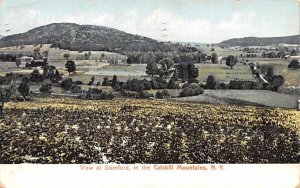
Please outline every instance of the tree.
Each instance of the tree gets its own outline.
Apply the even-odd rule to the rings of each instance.
[[[22,59],[18,58],[16,60],[16,65],[18,68],[21,64],[21,60]]]
[[[39,72],[39,70],[35,69],[34,69],[31,74],[30,79],[32,82],[37,82],[35,83],[39,82],[42,82],[43,81],[43,77]]]
[[[189,85],[188,86],[183,88],[183,89],[180,93],[180,97],[184,97],[191,96],[199,95],[204,93],[204,89],[203,88],[198,85],[200,84],[193,83]]]
[[[18,88],[18,91],[23,97],[25,100],[25,97],[29,95],[29,86],[27,82],[21,82]]]
[[[15,91],[13,87],[11,86],[9,87],[0,87],[0,116],[4,115],[3,114],[3,110],[5,102],[8,102],[12,96],[13,96]]]
[[[179,78],[183,80],[184,81],[188,80],[189,76],[189,73],[188,68],[186,64],[178,64],[180,65],[176,65],[176,69],[175,74],[177,73],[178,77]]]
[[[189,80],[191,80],[196,79],[199,75],[198,67],[197,69],[194,64],[190,63],[187,65],[188,72],[188,76]]]
[[[95,80],[95,76],[93,76],[92,75],[91,80],[88,84],[89,85],[93,85],[93,84]]]
[[[273,68],[269,66],[267,69],[267,72],[264,78],[269,82],[271,82],[274,76],[274,72]]]
[[[69,76],[71,72],[75,72],[76,70],[76,66],[74,61],[67,61],[65,65],[65,67],[69,73]]]
[[[158,68],[156,62],[152,61],[151,61],[147,64],[146,69],[146,73],[147,75],[151,75],[153,78],[154,75],[158,75]]]
[[[103,61],[105,57],[105,54],[103,52],[101,55],[101,61]]]
[[[300,68],[299,63],[297,60],[292,60],[288,66],[288,68],[293,68],[295,70],[299,68]]]
[[[46,94],[50,94],[51,92],[51,90],[52,88],[50,83],[44,83],[46,84],[42,84],[41,88],[39,89],[41,93]]]
[[[210,75],[207,77],[206,84],[206,88],[209,89],[215,89],[215,88],[217,84],[216,80],[214,76],[215,75]]]
[[[46,49],[43,53],[44,56],[47,57],[49,56],[49,51],[47,50]]]
[[[274,75],[276,76],[273,76],[271,85],[273,89],[271,90],[276,91],[278,91],[278,88],[282,85],[284,84],[285,80],[283,76],[279,75]]]
[[[218,62],[218,57],[216,53],[212,53],[211,58],[212,63],[217,64]]]
[[[85,57],[84,58],[85,60],[89,60],[91,55],[91,52],[87,53],[84,54]]]
[[[66,90],[66,91],[70,91],[70,90],[72,86],[73,82],[71,78],[69,78],[64,80],[61,82],[61,84],[62,88]]]
[[[113,77],[111,86],[114,87],[117,85],[118,85],[118,79],[116,75],[113,76]]]
[[[63,56],[66,60],[67,59],[70,57],[70,54],[68,53],[64,53]]]
[[[292,56],[296,56],[297,55],[297,51],[294,49],[292,50],[290,55]]]
[[[226,59],[226,65],[230,67],[231,67],[232,70],[234,65],[235,66],[237,62],[237,58],[232,55],[229,55]]]
[[[102,86],[110,86],[110,83],[108,78],[106,77],[103,78]]]
[[[165,58],[161,59],[158,63],[158,75],[161,77],[167,77],[173,73],[175,69],[174,66],[174,61],[170,58]]]
[[[171,79],[175,80],[173,81],[178,81],[178,77],[179,75],[177,67],[177,65],[172,75]]]
[[[170,98],[170,94],[169,94],[168,90],[164,90],[160,91],[157,91],[156,96],[155,94],[156,98],[162,99],[166,98]]]
[[[168,89],[179,89],[180,87],[176,82],[175,80],[171,78],[168,83]]]

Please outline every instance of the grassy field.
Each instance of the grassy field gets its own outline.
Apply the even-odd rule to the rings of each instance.
[[[277,108],[286,108],[297,109],[297,102],[300,98],[300,95],[290,95],[284,94],[263,90],[205,90],[203,95],[188,97],[178,98],[174,99],[178,101],[191,102],[201,103],[220,104],[246,105],[253,106],[263,106]]]
[[[255,80],[253,76],[252,75],[249,65],[245,65],[238,63],[233,69],[229,69],[231,68],[225,65],[227,64],[196,64],[196,67],[200,68],[199,69],[199,75],[198,80],[203,81],[205,81],[208,75],[213,74],[216,78],[219,81],[224,82],[228,82],[233,79],[248,80]],[[254,61],[254,63],[258,62],[260,66],[261,65],[267,65],[273,67],[274,71],[274,74],[280,75],[284,76],[285,80],[285,84],[288,85],[300,86],[300,69],[296,70],[290,69],[288,69],[288,62],[284,60],[261,60],[257,61]]]
[[[78,56],[83,58],[85,53],[88,53],[89,51],[85,51],[81,52],[75,51],[66,50],[54,48],[50,48],[50,44],[43,44],[43,45],[41,48],[38,44],[38,46],[30,45],[22,45],[25,47],[21,49],[20,47],[8,47],[0,48],[0,53],[3,52],[13,53],[28,52],[33,52],[35,48],[40,48],[41,53],[42,52],[47,51],[49,52],[49,59],[52,60],[64,60],[66,59],[62,56],[66,53],[69,53],[70,55],[69,59],[71,59],[76,60]],[[117,58],[121,59],[125,58],[125,56],[117,53],[104,51],[91,51],[90,50],[91,54],[90,59],[92,60],[97,59],[98,61],[102,54],[105,54],[105,59],[112,59]]]
[[[235,79],[248,80],[254,80],[254,79],[251,73],[249,66],[247,66],[240,64],[237,65],[232,69],[224,64],[198,64],[195,66],[199,68],[199,73],[198,80],[200,81],[204,81],[204,83],[209,75],[213,75],[215,76],[217,81],[228,82],[231,80]]]
[[[244,57],[247,53],[241,51],[235,50],[225,49],[215,46],[217,47],[213,47],[214,49],[214,51],[211,51],[211,47],[207,47],[203,46],[198,48],[201,52],[205,54],[210,55],[213,53],[216,53],[219,57],[223,56],[221,57],[228,57],[230,55],[237,56],[239,57],[242,53]]]
[[[5,116],[0,119],[0,163],[190,163],[297,163],[299,159],[299,146],[300,112],[291,110],[231,106],[225,105],[217,105],[195,104],[169,101],[135,100],[126,99],[109,101],[100,101],[82,100],[67,98],[35,98],[31,102],[7,103],[4,110]]]

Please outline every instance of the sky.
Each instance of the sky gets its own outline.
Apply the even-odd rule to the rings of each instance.
[[[136,34],[164,41],[179,41],[209,43],[215,43],[232,38],[249,37],[253,36],[260,37],[268,37],[294,35],[299,34],[299,12],[300,0],[191,0],[0,0],[0,35],[9,35],[25,32],[36,27],[52,23],[58,23],[65,22],[81,24],[88,24],[111,27],[133,34]]]

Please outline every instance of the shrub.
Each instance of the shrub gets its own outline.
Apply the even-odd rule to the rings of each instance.
[[[293,68],[295,70],[299,68],[300,68],[299,62],[296,60],[292,60],[288,66],[288,68]]]
[[[71,78],[70,78],[63,80],[61,83],[61,87],[67,91],[70,91],[71,88],[73,83]]]
[[[165,89],[161,91],[157,91],[157,92],[155,96],[156,96],[156,98],[162,99],[166,98],[170,98],[170,94],[169,94],[168,90],[165,90]]]
[[[139,97],[143,99],[146,98],[154,97],[154,95],[150,93],[144,92],[146,91],[142,91],[139,93]]]
[[[77,85],[72,85],[71,90],[72,93],[82,93],[82,91],[81,86]]]
[[[214,75],[210,75],[207,77],[206,84],[206,89],[215,89],[217,84],[216,80]]]
[[[41,93],[46,94],[50,94],[51,92],[51,88],[52,90],[51,84],[47,83],[48,84],[42,84],[41,88],[39,89]]]
[[[202,87],[201,88],[199,84],[193,83],[191,84],[187,87],[183,88],[183,89],[180,93],[180,97],[194,96],[203,94],[204,93],[204,89]]]

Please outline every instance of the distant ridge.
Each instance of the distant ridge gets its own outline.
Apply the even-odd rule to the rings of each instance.
[[[82,25],[71,23],[54,23],[35,28],[24,33],[3,37],[0,41],[0,47],[4,47],[20,45],[43,44],[52,44],[53,47],[58,47],[62,49],[66,49],[78,51],[89,51],[96,50],[111,51],[116,52],[123,53],[131,51],[173,51],[177,48],[175,44],[166,44],[153,39],[137,35],[130,34],[119,30],[107,27],[102,26],[88,25]]]
[[[292,36],[274,37],[251,37],[237,38],[229,39],[217,44],[217,45],[226,47],[229,46],[243,46],[241,47],[250,46],[262,46],[273,45],[277,45],[281,43],[294,44],[300,44],[300,35],[294,35]]]

